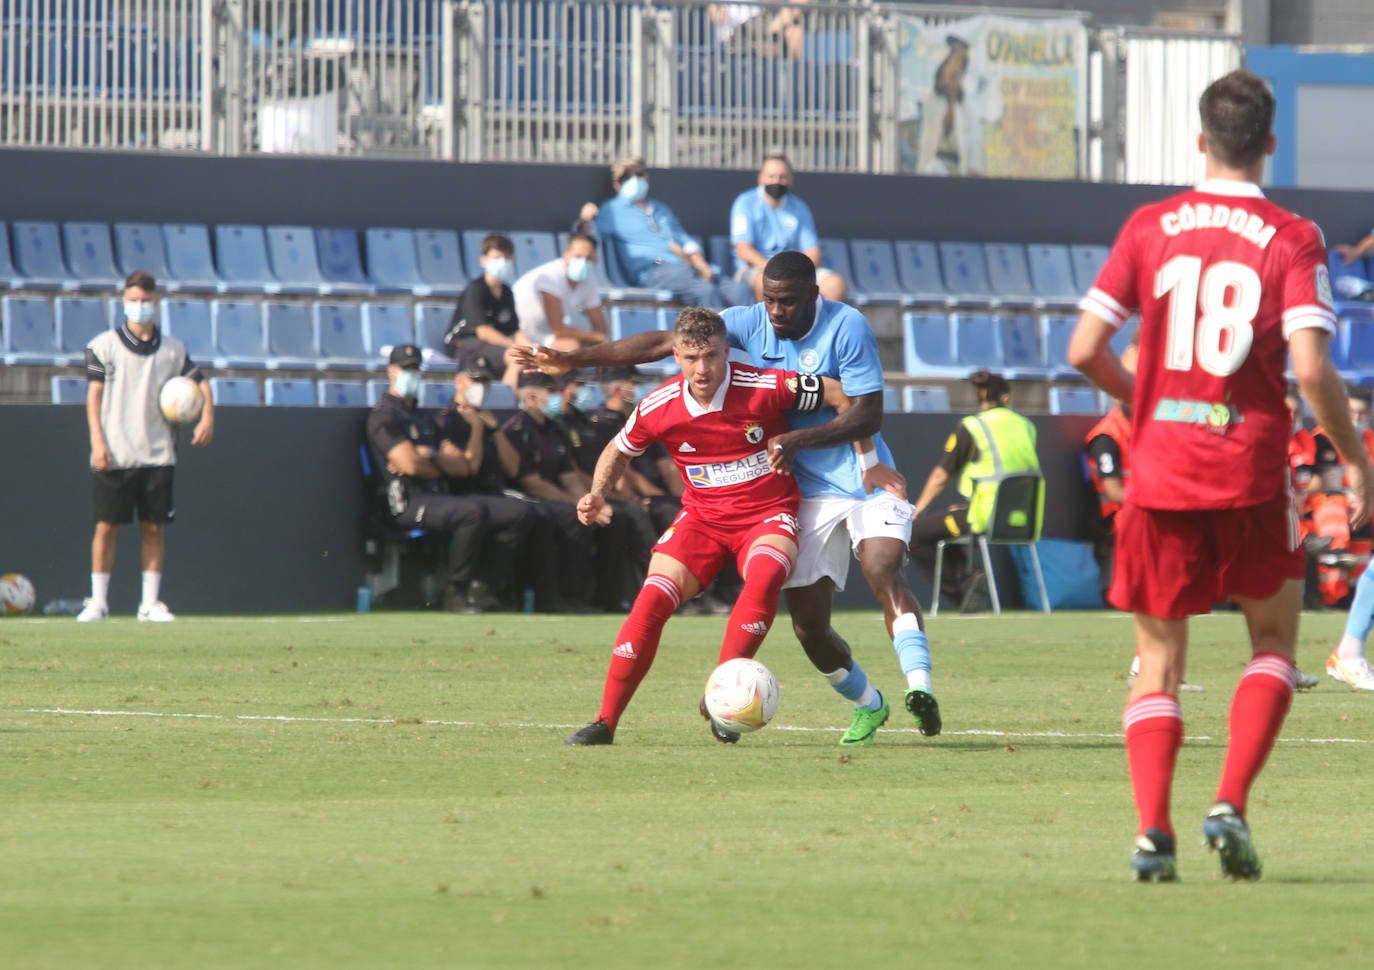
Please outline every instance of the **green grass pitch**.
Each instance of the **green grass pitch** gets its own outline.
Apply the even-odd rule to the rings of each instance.
[[[594,716],[618,619],[390,614],[260,618],[183,618],[173,625],[40,619],[0,620],[0,966],[7,968],[681,968],[1366,967],[1369,907],[1374,897],[1374,700],[1329,681],[1298,698],[1248,812],[1266,874],[1258,884],[1225,883],[1197,836],[1219,772],[1229,699],[1246,654],[1241,618],[1229,614],[1196,620],[1190,679],[1208,690],[1183,696],[1187,735],[1174,794],[1182,883],[1157,886],[1131,883],[1127,866],[1135,824],[1119,731],[1132,624],[1113,613],[936,618],[929,625],[946,734],[924,739],[901,708],[902,677],[875,612],[840,614],[835,622],[895,709],[873,748],[839,748],[849,709],[807,665],[783,620],[760,652],[783,686],[776,722],[732,747],[715,744],[695,708],[725,621],[712,617],[675,619],[612,748],[567,749],[562,738]],[[1344,617],[1305,616],[1299,664],[1319,674]]]

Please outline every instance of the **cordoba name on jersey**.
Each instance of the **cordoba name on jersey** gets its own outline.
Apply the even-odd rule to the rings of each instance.
[[[726,462],[686,465],[684,469],[687,480],[691,486],[701,488],[715,488],[735,485],[760,478],[770,473],[766,451],[761,451],[744,458]]]

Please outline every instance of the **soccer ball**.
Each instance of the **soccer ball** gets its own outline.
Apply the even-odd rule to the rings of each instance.
[[[20,616],[29,613],[35,603],[36,593],[32,582],[25,576],[15,573],[0,575],[0,616]]]
[[[754,659],[736,658],[719,665],[709,677],[705,687],[705,705],[712,718],[724,729],[742,733],[752,732],[765,726],[776,713],[780,698],[780,690],[776,679],[769,669]]]
[[[166,420],[174,424],[183,424],[192,422],[198,419],[204,406],[204,398],[198,383],[184,375],[170,378],[163,386],[159,395],[159,407]]]

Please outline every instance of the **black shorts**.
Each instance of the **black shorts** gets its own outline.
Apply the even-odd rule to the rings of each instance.
[[[173,490],[174,466],[154,466],[93,472],[93,506],[96,521],[123,525],[130,523],[136,510],[139,522],[165,524],[174,519]]]

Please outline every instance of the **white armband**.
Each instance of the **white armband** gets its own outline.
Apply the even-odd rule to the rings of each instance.
[[[873,451],[859,453],[859,462],[861,469],[865,471],[879,464],[879,459],[875,448]]]

